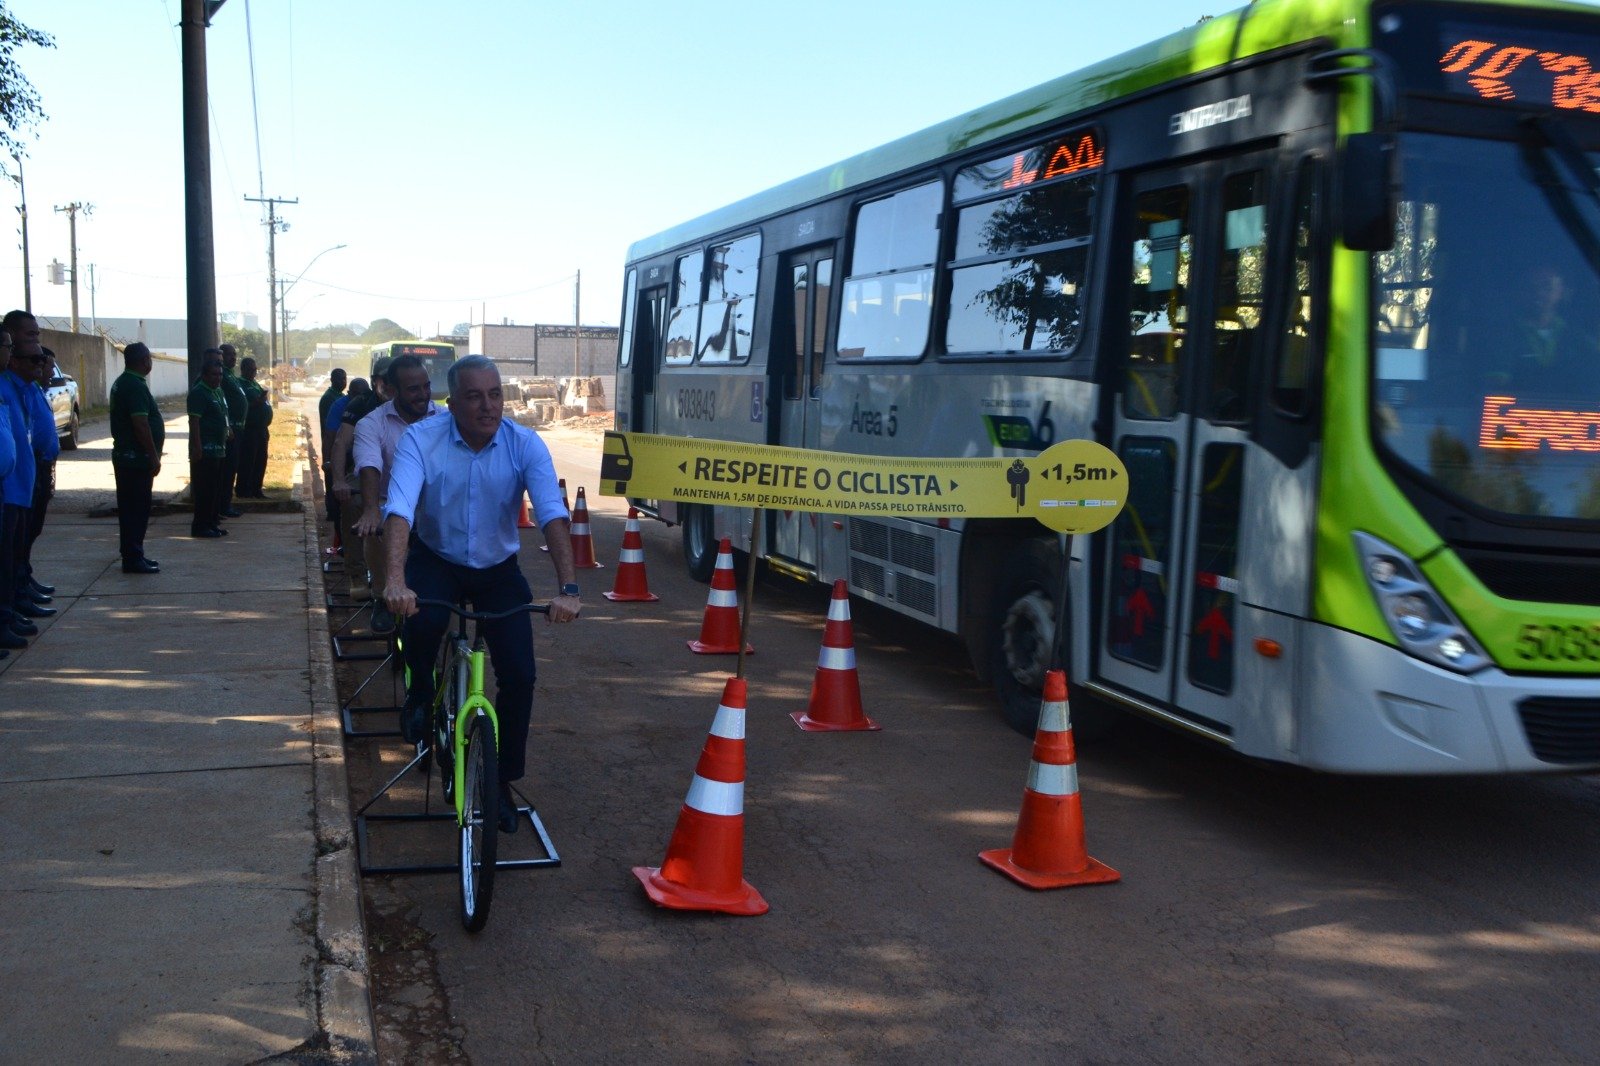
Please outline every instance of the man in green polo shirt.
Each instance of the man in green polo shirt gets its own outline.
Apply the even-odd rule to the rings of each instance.
[[[263,484],[268,455],[269,427],[272,417],[272,410],[266,388],[256,381],[257,364],[254,359],[247,357],[240,362],[241,381],[248,403],[243,437],[240,448],[240,468],[234,494],[242,498],[264,498]]]
[[[233,507],[235,486],[240,466],[240,452],[248,408],[248,401],[240,379],[234,371],[237,360],[236,350],[232,344],[224,343],[219,346],[223,361],[223,375],[222,390],[228,406],[231,433],[224,458],[219,513],[222,518],[238,518],[242,513]]]
[[[134,574],[158,574],[160,565],[144,555],[144,539],[151,511],[153,479],[160,472],[165,423],[146,382],[154,364],[148,346],[136,341],[124,349],[125,372],[112,383],[109,399],[109,418],[112,437],[112,459],[118,510],[122,571]]]
[[[227,535],[220,527],[218,505],[220,500],[222,473],[230,431],[228,408],[221,388],[223,372],[222,353],[216,349],[207,349],[203,356],[201,375],[188,394],[187,409],[189,418],[192,512],[191,537],[213,539]]]

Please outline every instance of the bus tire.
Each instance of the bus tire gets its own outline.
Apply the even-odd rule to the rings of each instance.
[[[687,571],[691,577],[700,582],[707,583],[711,580],[716,563],[719,541],[715,534],[715,508],[703,505],[680,505],[683,552]]]
[[[988,628],[991,679],[1006,723],[1018,733],[1032,738],[1037,726],[1045,676],[1050,667],[1055,639],[1056,597],[1060,592],[1063,563],[1058,546],[1052,541],[1034,540],[1019,546],[999,575],[991,623]],[[1069,684],[1070,713],[1075,740],[1094,740],[1107,736],[1116,720],[1116,712],[1081,693],[1073,693]]]

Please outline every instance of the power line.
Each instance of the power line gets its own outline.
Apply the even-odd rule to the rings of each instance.
[[[260,133],[259,111],[253,40],[253,29],[251,15],[251,6],[249,0],[245,0],[247,52],[249,57],[250,83],[252,103],[252,115],[258,167],[258,194],[264,198],[264,175]]]
[[[552,281],[529,288],[493,295],[475,295],[467,297],[458,296],[449,298],[408,296],[389,293],[378,293],[348,288],[325,282],[314,283],[343,293],[378,299],[385,299],[411,303],[466,303],[503,299],[530,294],[571,282],[576,275],[565,275]]]

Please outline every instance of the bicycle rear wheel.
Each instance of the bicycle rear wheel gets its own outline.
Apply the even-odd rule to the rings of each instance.
[[[487,922],[493,886],[497,848],[500,794],[497,753],[493,725],[487,714],[480,710],[473,712],[467,728],[464,758],[463,794],[460,798],[463,814],[460,826],[460,895],[462,924],[468,932],[478,932]]]

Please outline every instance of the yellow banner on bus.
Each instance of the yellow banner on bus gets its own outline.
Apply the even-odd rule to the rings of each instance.
[[[1127,502],[1128,480],[1124,464],[1112,451],[1092,441],[1068,439],[1030,458],[925,458],[885,457],[635,433],[606,432],[599,489],[602,494],[746,507],[928,519],[951,518],[1031,517],[1060,533],[1089,533],[1109,525]]]

